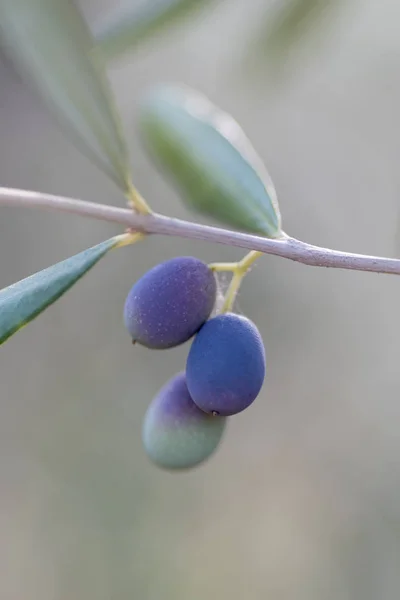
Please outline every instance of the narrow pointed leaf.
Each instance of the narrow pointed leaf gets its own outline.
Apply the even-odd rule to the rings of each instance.
[[[0,291],[0,344],[4,343],[7,339],[32,320],[58,299],[84,275],[111,249],[117,245],[119,238],[112,238],[52,266],[14,284]]]
[[[94,41],[81,14],[71,0],[0,0],[0,34],[17,65],[29,77],[48,104],[93,161],[125,192],[129,189],[128,157],[118,118],[114,108],[111,94]]]
[[[94,35],[105,58],[112,59],[128,50],[143,40],[152,36],[164,28],[172,25],[177,21],[182,19],[192,12],[210,4],[210,0],[144,0],[138,5],[125,0],[119,10],[112,9],[112,14],[94,28]]]
[[[277,237],[281,235],[279,210],[274,186],[264,165],[241,128],[233,118],[216,107],[205,97],[185,87],[171,87],[156,89],[143,105],[140,117],[140,126],[144,143],[155,161],[176,186],[185,202],[192,208],[230,226],[269,237]]]

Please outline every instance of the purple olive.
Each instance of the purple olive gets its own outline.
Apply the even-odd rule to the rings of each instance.
[[[259,393],[263,384],[266,369],[265,350],[261,336],[255,325],[246,317],[230,313],[218,315],[206,322],[195,337],[188,356],[186,368],[187,385],[191,396],[198,407],[207,413],[225,416],[236,414],[247,408],[255,399]]]
[[[190,339],[200,328],[209,317],[215,304],[217,287],[214,275],[207,264],[194,257],[177,257],[162,263],[148,271],[131,289],[125,302],[124,315],[125,325],[131,336],[133,341],[149,348],[158,349],[164,349],[180,345]]]

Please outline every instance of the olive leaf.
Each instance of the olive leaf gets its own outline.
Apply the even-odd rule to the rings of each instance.
[[[50,107],[63,124],[67,125],[75,140],[79,142],[88,156],[125,192],[130,189],[130,181],[127,152],[120,125],[113,103],[112,95],[106,79],[96,45],[81,14],[73,2],[65,0],[0,0],[0,34],[17,66],[29,77]]]
[[[144,0],[138,5],[133,5],[126,0],[118,10],[113,9],[111,15],[94,26],[93,33],[105,58],[113,59],[143,40],[157,33],[163,28],[167,27],[184,18],[194,11],[205,7],[212,0]]]
[[[281,220],[274,185],[264,165],[241,128],[233,118],[216,107],[204,96],[186,87],[180,86],[168,86],[156,89],[143,103],[139,118],[140,128],[144,144],[158,165],[176,186],[185,202],[192,208],[221,222],[240,229],[270,237],[281,237]]]
[[[118,245],[120,237],[117,236],[101,243],[18,282],[0,291],[0,344],[1,344],[32,320],[58,299],[97,263],[109,250]]]
[[[250,47],[251,59],[258,58],[261,66],[265,67],[265,59],[279,69],[288,61],[289,55],[297,56],[299,52],[306,43],[312,41],[323,34],[332,23],[334,18],[345,5],[344,0],[288,0],[278,4],[275,10],[266,10],[265,15],[260,20],[259,30],[254,37]]]

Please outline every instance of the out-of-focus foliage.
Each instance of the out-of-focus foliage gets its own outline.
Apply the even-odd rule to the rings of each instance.
[[[130,183],[127,152],[117,115],[114,110],[111,92],[103,72],[103,64],[98,58],[95,44],[84,20],[73,2],[64,0],[0,0],[0,29],[1,35],[13,57],[26,74],[35,84],[36,88],[92,159],[124,191],[128,191]]]
[[[278,0],[273,8],[268,8],[265,12],[258,29],[255,38],[250,45],[251,54],[261,60],[267,60],[276,66],[281,65],[289,56],[297,53],[308,41],[322,35],[326,31],[334,16],[343,4],[343,0]]]
[[[103,54],[106,59],[114,59],[132,50],[141,42],[160,33],[162,30],[170,28],[197,11],[210,9],[223,0],[142,0],[138,3],[127,0],[121,0],[122,4],[109,10],[107,15],[94,25],[93,32]],[[255,37],[250,44],[251,54],[261,60],[281,64],[288,54],[297,52],[306,41],[323,33],[343,4],[343,0],[276,0],[271,8],[271,3],[267,3]],[[248,9],[250,16],[255,5],[249,1]]]
[[[105,58],[112,59],[132,49],[139,43],[152,36],[158,34],[161,30],[172,26],[195,11],[206,7],[217,0],[144,0],[139,4],[123,0],[123,5],[117,8],[113,7],[108,16],[93,28],[94,35]]]

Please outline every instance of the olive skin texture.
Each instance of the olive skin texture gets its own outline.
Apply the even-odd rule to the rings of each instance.
[[[126,300],[124,310],[124,317],[125,325],[133,341],[152,349],[164,349],[177,346],[185,342],[195,334],[211,314],[216,300],[217,283],[213,273],[205,263],[193,257],[177,257],[159,264],[146,273],[141,279],[136,282],[130,291]]]
[[[212,413],[224,416],[237,414],[247,408],[257,397],[263,384],[266,370],[265,351],[261,336],[257,328],[248,318],[231,313],[218,315],[206,322],[195,337],[188,356],[186,368],[187,385],[191,396],[198,407],[207,413]]]
[[[142,437],[144,448],[149,458],[160,467],[173,470],[191,468],[205,461],[216,449],[221,439],[225,427],[226,419],[222,417],[216,417],[208,415],[199,409],[192,400],[187,388],[185,374],[180,372],[168,382],[160,391],[149,406],[144,419]]]

